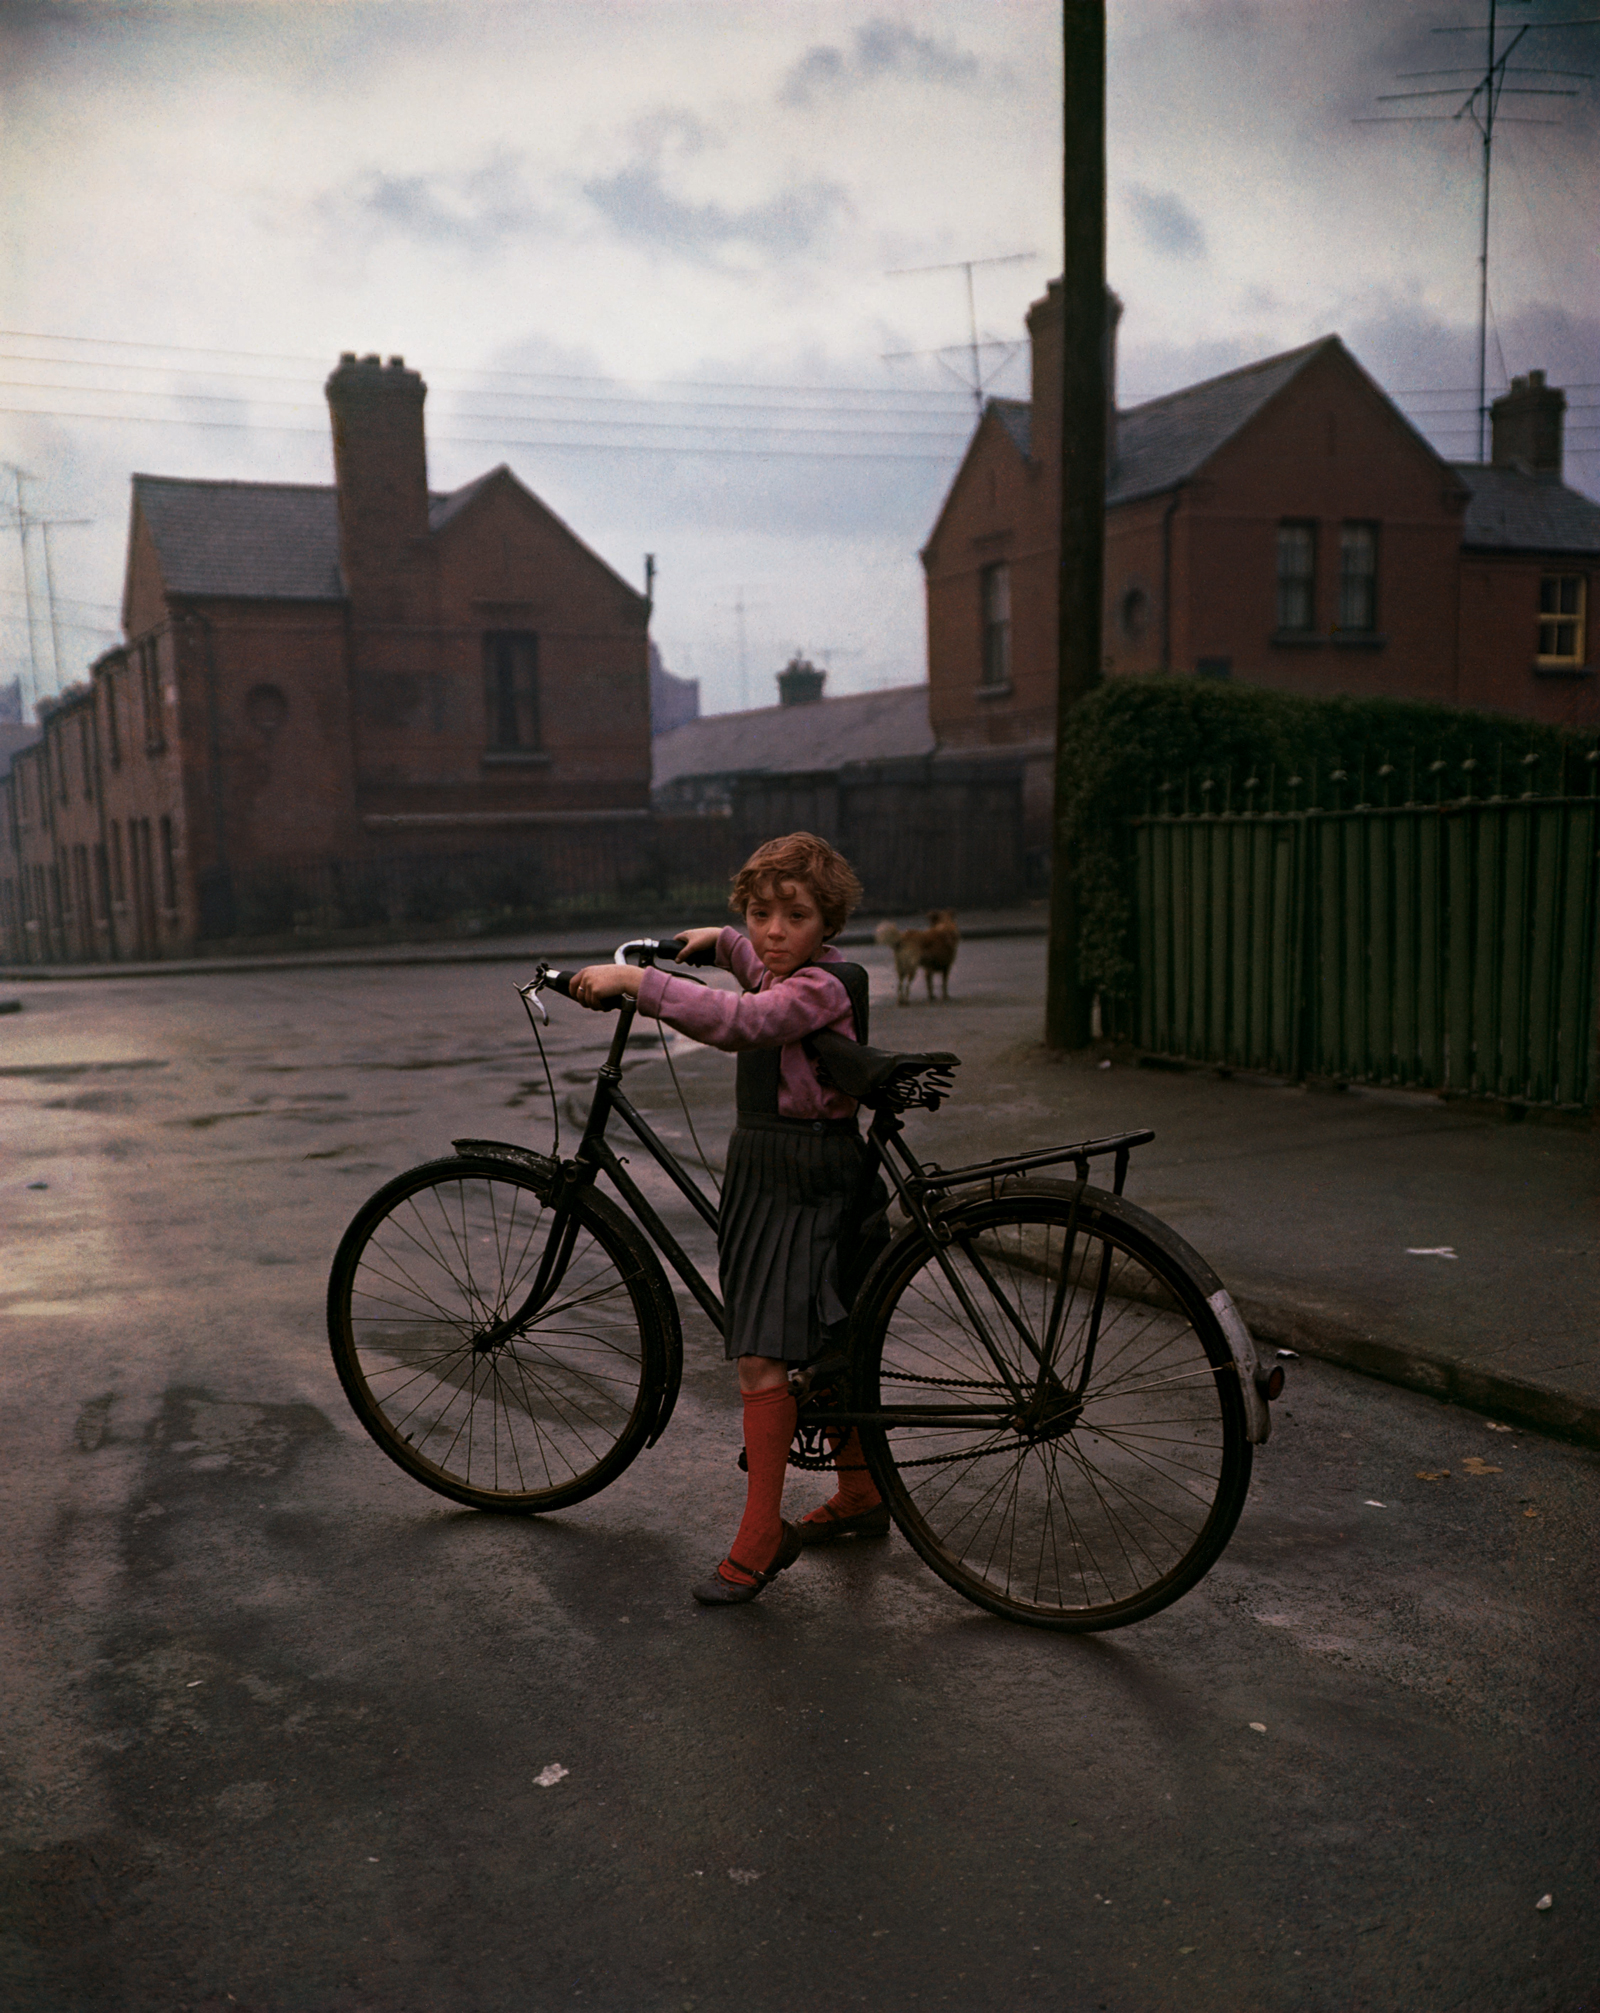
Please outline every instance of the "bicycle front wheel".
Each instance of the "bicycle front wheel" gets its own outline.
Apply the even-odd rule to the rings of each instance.
[[[881,1420],[862,1429],[862,1445],[901,1530],[930,1567],[972,1601],[1010,1619],[1065,1630],[1104,1630],[1148,1617],[1190,1589],[1220,1556],[1245,1500],[1252,1465],[1243,1402],[1230,1350],[1209,1305],[1204,1268],[1179,1238],[1128,1204],[1098,1192],[1038,1181],[945,1211],[951,1242],[938,1252],[918,1235],[889,1251],[866,1290],[859,1318],[860,1406]]]
[[[329,1285],[329,1334],[338,1375],[356,1414],[383,1451],[416,1479],[456,1501],[486,1509],[531,1512],[563,1508],[597,1492],[625,1470],[651,1432],[665,1390],[677,1313],[649,1248],[608,1198],[583,1190],[562,1217],[549,1207],[547,1184],[513,1163],[462,1156],[425,1164],[387,1184],[357,1213],[336,1254]],[[529,1299],[552,1237],[568,1245],[557,1281],[535,1313],[500,1333]]]

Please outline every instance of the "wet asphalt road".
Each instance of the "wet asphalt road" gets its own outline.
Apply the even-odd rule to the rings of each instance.
[[[668,1437],[601,1497],[550,1520],[499,1520],[457,1510],[390,1467],[350,1419],[328,1361],[319,1302],[342,1223],[381,1179],[467,1133],[548,1142],[531,1044],[503,967],[31,986],[3,1028],[5,1339],[0,1354],[0,1497],[6,1519],[0,2005],[63,2013],[241,2007],[313,2013],[812,2008],[1327,2010],[1600,2009],[1595,1643],[1600,1458],[1319,1365],[1297,1364],[1232,1547],[1196,1593],[1144,1626],[1094,1640],[1021,1630],[983,1615],[933,1578],[902,1542],[809,1557],[749,1609],[701,1612],[686,1587],[723,1548],[741,1498],[732,1379],[703,1323],[687,1317],[685,1391]],[[944,1038],[1025,1006],[1037,985],[1037,945],[969,946]],[[608,1025],[558,1007],[556,1075],[592,1068]],[[696,1056],[682,1068],[713,1140],[728,1064]],[[652,1061],[633,1088],[672,1127],[671,1084]]]

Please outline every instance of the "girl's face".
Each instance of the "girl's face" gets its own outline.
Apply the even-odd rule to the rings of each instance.
[[[824,942],[824,918],[813,894],[803,883],[783,882],[750,900],[745,917],[748,934],[759,959],[776,978],[784,978],[814,958]]]

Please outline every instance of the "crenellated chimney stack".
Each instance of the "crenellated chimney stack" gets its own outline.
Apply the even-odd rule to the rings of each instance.
[[[826,674],[797,653],[785,668],[776,674],[781,706],[787,707],[821,702]]]
[[[423,410],[427,389],[419,373],[406,368],[402,357],[392,355],[385,366],[375,354],[362,358],[347,351],[325,383],[332,424],[342,567],[350,596],[380,620],[408,619],[407,577],[415,568],[415,543],[428,534],[428,495]]]
[[[1564,391],[1547,385],[1543,369],[1513,378],[1510,390],[1491,404],[1492,463],[1495,467],[1512,469],[1552,482],[1560,482],[1562,472],[1564,419],[1566,400]]]

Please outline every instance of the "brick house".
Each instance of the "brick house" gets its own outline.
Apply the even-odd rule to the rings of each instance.
[[[336,483],[318,486],[134,477],[122,619],[127,642],[95,662],[87,680],[41,711],[42,739],[16,756],[0,807],[0,926],[8,959],[152,957],[234,931],[237,887],[265,867],[483,848],[537,827],[648,818],[650,767],[647,603],[503,466],[446,495],[427,489],[422,378],[399,360],[345,356],[328,380]]]
[[[1574,725],[1600,725],[1600,695],[1588,612],[1600,566],[1600,505],[1561,483],[1562,394],[1533,372],[1495,404],[1492,464],[1446,463],[1332,336],[1123,412],[1109,411],[1103,667],[1108,676],[1164,671],[1227,678],[1312,694],[1391,694],[1490,709]],[[1025,755],[1031,843],[1048,836],[1056,679],[1056,592],[1060,435],[1060,283],[1029,311],[1034,400],[990,400],[924,549],[931,721],[943,748],[1004,749]],[[1113,358],[1120,303],[1108,295],[1107,350]]]

